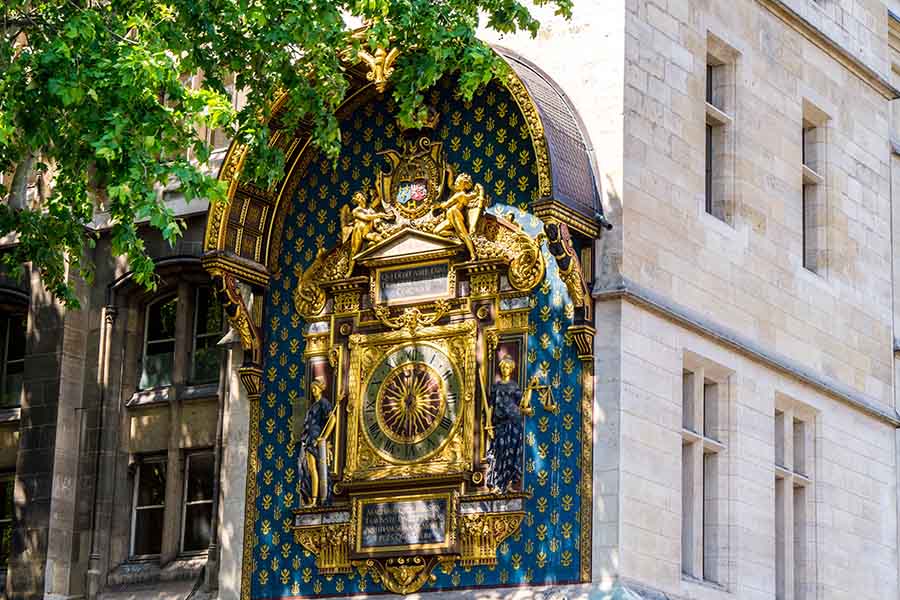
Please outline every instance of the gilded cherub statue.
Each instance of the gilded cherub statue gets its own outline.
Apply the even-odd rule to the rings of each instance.
[[[455,232],[458,237],[464,242],[473,261],[477,258],[471,234],[484,207],[485,197],[483,186],[479,184],[473,184],[471,176],[466,173],[460,173],[450,187],[453,192],[448,200],[441,204],[439,208],[445,210],[444,220],[433,230],[435,234],[444,235]]]
[[[349,240],[349,264],[347,272],[348,276],[352,273],[356,254],[360,251],[366,241],[375,241],[378,235],[372,231],[380,221],[392,218],[388,213],[378,211],[374,208],[380,203],[380,199],[376,194],[370,206],[367,205],[366,195],[362,191],[358,191],[353,194],[352,201],[355,206],[351,209],[350,205],[344,205],[341,210],[342,240],[346,244]]]

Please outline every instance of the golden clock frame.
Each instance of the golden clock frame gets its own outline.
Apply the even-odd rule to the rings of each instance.
[[[475,386],[477,324],[472,320],[420,329],[413,333],[407,329],[369,334],[350,335],[349,396],[357,400],[347,405],[346,459],[341,488],[351,489],[354,482],[379,481],[390,479],[405,480],[451,474],[463,475],[473,469],[475,424],[474,419],[473,393]],[[429,342],[445,353],[459,373],[463,397],[459,398],[458,417],[444,444],[426,461],[406,463],[386,458],[371,444],[363,430],[361,397],[373,369],[386,356],[400,347],[411,342]]]
[[[395,434],[388,432],[388,427],[381,412],[377,410],[378,403],[384,392],[380,390],[376,402],[376,408],[375,417],[378,425],[389,439],[396,442],[409,444],[421,442],[437,429],[440,420],[446,412],[447,404],[447,390],[442,387],[440,391],[441,403],[440,411],[434,418],[434,423],[423,432],[419,434],[419,439],[411,440],[404,440]],[[434,454],[440,451],[444,444],[442,444],[430,452],[410,460],[400,460],[394,457],[386,456],[382,451],[377,450],[380,455],[387,460],[401,464],[409,464],[429,459]],[[430,342],[425,342],[416,339],[416,345],[422,344],[442,352],[441,348]],[[392,369],[386,379],[390,378],[393,374],[405,365],[398,365]],[[372,374],[361,387],[365,390],[369,387]],[[451,364],[451,367],[454,371],[458,379],[462,379],[455,365]],[[435,370],[426,364],[425,368],[438,375]],[[399,345],[395,349],[402,349],[406,345]],[[389,351],[388,356],[393,353]]]

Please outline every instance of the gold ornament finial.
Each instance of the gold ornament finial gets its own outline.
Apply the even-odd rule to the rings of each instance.
[[[394,70],[394,64],[401,52],[396,48],[392,48],[388,51],[379,46],[375,51],[374,55],[364,50],[359,50],[358,57],[368,65],[369,71],[367,74],[367,80],[372,81],[375,85],[376,89],[379,93],[383,93],[386,88],[387,82]]]

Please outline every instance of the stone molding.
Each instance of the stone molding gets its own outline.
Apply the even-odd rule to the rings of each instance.
[[[624,300],[648,309],[675,323],[711,339],[769,367],[781,372],[896,428],[900,428],[900,414],[895,409],[879,406],[876,401],[841,383],[817,372],[784,355],[765,348],[757,342],[714,321],[687,307],[683,306],[656,292],[622,277],[618,284],[605,287],[597,286],[591,294],[597,302]]]
[[[807,40],[827,54],[885,98],[891,100],[900,98],[900,92],[890,82],[845,49],[805,18],[793,10],[782,0],[756,0],[763,6],[787,25],[799,33]]]

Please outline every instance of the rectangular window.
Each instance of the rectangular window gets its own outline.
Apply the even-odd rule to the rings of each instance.
[[[682,571],[687,577],[720,583],[723,578],[724,551],[726,546],[724,453],[726,449],[724,441],[727,434],[725,402],[727,385],[707,378],[702,366],[683,371],[682,490]]]
[[[779,398],[774,420],[775,426],[776,454],[774,464],[775,494],[776,600],[808,600],[807,590],[812,589],[811,580],[815,571],[809,568],[809,557],[808,550],[812,532],[810,493],[812,486],[812,437],[813,416],[809,410],[797,404]]]
[[[24,365],[27,315],[21,315],[11,315],[0,320],[0,343],[2,343],[3,359],[0,386],[0,408],[17,407],[21,405],[21,399],[23,388]]]
[[[182,524],[181,548],[183,553],[205,552],[209,546],[211,535],[212,509],[213,504],[214,456],[213,452],[202,452],[188,455],[186,463],[184,502]]]
[[[12,545],[12,537],[15,520],[14,485],[14,474],[5,474],[0,476],[0,570],[4,570],[8,568],[11,555]]]
[[[145,313],[145,339],[143,352],[142,373],[139,385],[140,389],[149,389],[171,385],[175,351],[175,332],[178,301],[175,295],[155,301],[148,306]]]
[[[165,507],[166,471],[165,456],[142,459],[137,465],[134,478],[131,544],[131,555],[136,557],[157,555],[161,552]]]
[[[801,238],[802,264],[807,270],[818,273],[824,269],[826,254],[826,216],[825,139],[827,116],[807,102],[803,103],[803,119],[800,133],[802,194],[800,199],[801,205]]]
[[[222,305],[217,299],[213,287],[202,287],[197,290],[194,317],[194,333],[192,370],[191,382],[196,383],[209,383],[219,380],[219,369],[222,358],[222,350],[216,345],[224,334],[225,326],[225,319]]]
[[[714,177],[714,156],[715,152],[714,139],[714,126],[707,122],[705,129],[705,210],[708,214],[714,214],[714,193],[713,189]]]
[[[734,70],[736,58],[736,52],[710,34],[707,40],[707,54],[705,74],[705,179],[704,208],[705,212],[725,222],[731,222],[732,210],[730,204],[732,198],[734,155],[733,113],[735,105],[735,79]]]

